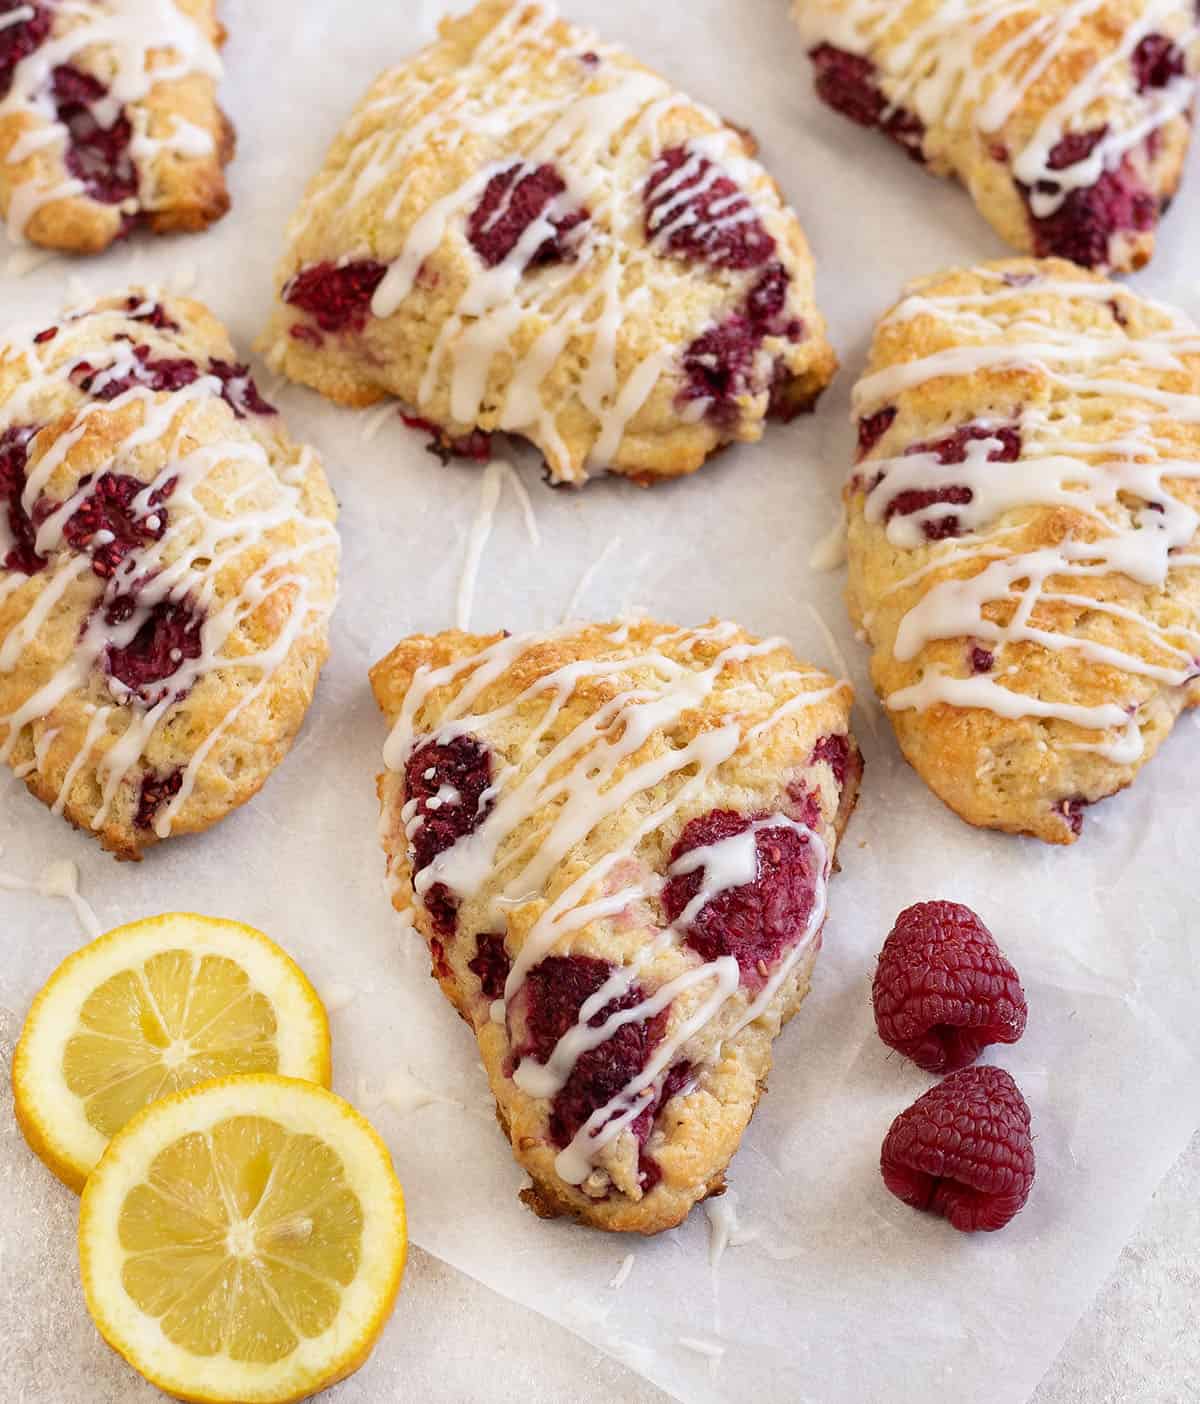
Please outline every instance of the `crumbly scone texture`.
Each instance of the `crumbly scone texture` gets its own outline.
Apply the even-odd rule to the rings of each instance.
[[[645,481],[691,473],[725,443],[760,439],[765,419],[810,408],[837,368],[814,297],[812,259],[799,222],[754,154],[752,141],[616,48],[557,18],[549,4],[484,0],[465,16],[443,21],[438,42],[377,80],[339,135],[289,227],[287,249],[277,273],[278,302],[262,344],[272,367],[344,404],[363,405],[393,394],[449,449],[480,456],[494,430],[526,437],[544,454],[550,481],[576,483],[607,469]]]
[[[48,248],[83,254],[100,253],[136,226],[158,234],[200,231],[223,216],[231,205],[223,170],[234,154],[235,130],[216,100],[224,29],[217,16],[217,0],[70,0],[33,0],[30,16],[0,30],[0,206],[12,237]]]
[[[36,796],[121,858],[135,859],[161,838],[205,829],[254,795],[287,751],[303,720],[325,657],[338,563],[335,503],[316,454],[292,441],[209,310],[195,302],[137,288],[9,334],[0,348],[0,754]]]
[[[836,845],[855,802],[862,765],[849,727],[851,688],[798,661],[781,639],[758,641],[728,622],[687,630],[642,619],[513,637],[452,632],[406,639],[371,671],[374,693],[392,727],[380,780],[381,832],[392,899],[430,946],[434,978],[477,1037],[501,1124],[533,1184],[521,1196],[539,1216],[564,1216],[608,1230],[655,1233],[680,1223],[695,1203],[724,1188],[724,1175],[767,1080],[773,1041],[805,997],[820,938]]]
[[[1200,30],[1193,0],[1108,0],[1082,6],[1063,0],[842,0],[792,0],[814,66],[817,91],[824,101],[862,125],[878,127],[934,172],[959,178],[996,232],[1014,249],[1039,256],[1061,256],[1091,268],[1125,271],[1142,267],[1153,255],[1158,222],[1179,187],[1189,146],[1200,57]]]
[[[972,824],[1070,844],[1081,831],[1086,807],[1130,784],[1198,693],[1200,449],[1200,332],[1187,317],[1064,261],[1010,260],[942,274],[914,285],[878,326],[866,373],[856,390],[860,459],[847,485],[850,614],[872,644],[872,675],[906,758],[940,798]]]

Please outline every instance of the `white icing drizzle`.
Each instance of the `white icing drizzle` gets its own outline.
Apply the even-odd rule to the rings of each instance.
[[[1048,384],[1050,395],[1015,411],[1010,424],[1021,436],[1021,456],[1016,462],[988,461],[1005,444],[996,436],[967,442],[965,463],[941,464],[935,451],[865,461],[857,471],[866,478],[882,475],[866,497],[865,519],[881,525],[894,498],[902,491],[962,485],[972,493],[968,503],[941,502],[885,521],[888,540],[897,550],[931,549],[929,562],[890,588],[889,596],[936,572],[940,576],[902,616],[892,649],[897,660],[913,660],[933,640],[974,639],[996,658],[992,670],[964,678],[928,666],[919,681],[886,697],[888,708],[924,710],[939,703],[987,710],[1003,716],[1056,719],[1105,736],[1087,747],[1122,765],[1142,755],[1137,700],[1084,707],[1007,688],[1006,646],[1025,643],[1077,655],[1175,690],[1200,674],[1200,621],[1191,615],[1168,623],[1071,585],[1121,575],[1152,590],[1165,590],[1171,577],[1200,563],[1192,554],[1200,515],[1179,489],[1200,479],[1200,461],[1179,457],[1171,425],[1200,425],[1200,394],[1167,393],[1152,383],[1157,372],[1186,370],[1183,357],[1200,355],[1200,330],[1180,313],[1168,311],[1166,328],[1145,334],[1074,332],[1067,317],[1046,316],[1032,300],[1049,295],[1083,302],[1132,297],[1111,283],[1036,280],[1018,287],[985,270],[986,292],[968,296],[918,294],[903,301],[882,326],[924,315],[939,319],[950,339],[983,340],[882,369],[859,382],[854,399],[856,414],[871,415],[898,394],[941,376],[968,376],[983,367],[1033,371]],[[1070,508],[1087,523],[1054,545],[1024,544],[1022,526],[999,525],[1002,514],[1029,507]],[[1135,627],[1130,644],[1106,643],[1044,623],[1044,604],[1073,606]],[[1113,413],[1122,428],[1105,442],[1093,439],[1099,395],[1117,397]],[[922,527],[954,514],[966,535],[929,545]]]
[[[695,175],[702,155],[713,163],[707,183],[726,173],[746,192],[716,211],[718,227],[758,218],[786,251],[791,212],[722,120],[584,29],[571,27],[567,46],[549,33],[557,18],[554,4],[513,4],[449,82],[443,67],[422,76],[414,62],[381,78],[348,127],[345,162],[321,177],[289,227],[289,267],[298,266],[306,234],[321,211],[346,209],[388,195],[383,227],[398,220],[410,192],[409,160],[432,143],[448,154],[481,146],[497,152],[462,183],[428,205],[411,224],[372,298],[377,318],[391,317],[414,291],[423,264],[445,239],[464,240],[466,220],[494,176],[513,167],[515,158],[497,144],[517,132],[509,150],[521,153],[523,174],[550,163],[566,185],[495,268],[470,254],[468,281],[425,363],[417,407],[427,409],[443,374],[450,379],[453,420],[474,425],[497,394],[490,377],[498,361],[514,363],[493,427],[534,439],[558,479],[575,476],[545,383],[572,339],[589,338],[579,374],[578,399],[596,422],[589,466],[610,467],[626,430],[686,343],[638,351],[626,340],[620,365],[617,348],[623,323],[681,277],[682,263],[663,257],[667,237],[696,216],[692,209],[659,208],[656,238],[646,242],[641,187],[629,190],[621,174],[670,145],[664,125],[682,106],[698,110],[718,128],[687,143],[692,156],[663,186],[675,186]],[[530,257],[557,232],[552,221],[579,208],[590,216],[574,235],[577,258],[527,272]],[[553,95],[541,102],[529,94],[550,74],[561,80]],[[748,290],[762,269],[739,275]],[[533,335],[532,344],[517,343],[517,333]],[[593,66],[580,61],[589,51],[599,59]]]
[[[53,26],[44,43],[14,66],[10,90],[0,103],[0,121],[17,113],[34,118],[34,125],[17,140],[4,159],[12,167],[45,146],[66,146],[69,130],[58,120],[52,92],[52,71],[60,65],[77,66],[90,73],[96,66],[95,51],[102,51],[107,94],[88,105],[92,118],[103,128],[111,128],[124,114],[134,129],[128,151],[144,188],[158,152],[177,152],[186,157],[206,156],[215,149],[210,133],[178,117],[167,136],[150,137],[150,115],[144,103],[154,86],[199,74],[217,80],[223,71],[216,49],[185,9],[174,0],[73,0],[55,6]],[[47,184],[34,175],[17,186],[10,197],[6,220],[10,238],[21,243],[30,218],[47,203],[85,193],[84,182],[72,176]],[[19,9],[0,17],[7,24],[15,23]]]
[[[414,1074],[411,1068],[406,1065],[394,1067],[387,1075],[381,1088],[374,1089],[365,1080],[359,1084],[359,1101],[368,1106],[386,1105],[403,1117],[432,1105],[449,1105],[461,1108],[463,1104],[457,1099],[447,1097],[431,1088]]]
[[[483,690],[519,663],[530,648],[573,634],[566,625],[546,634],[505,637],[462,661],[416,671],[384,749],[388,771],[402,773],[415,746],[428,739],[416,732],[417,718],[433,690],[451,687],[455,694],[439,704],[438,743],[467,733],[485,738],[506,719],[540,705],[541,713],[517,756],[494,754],[492,782],[482,801],[491,807],[474,828],[436,856],[412,880],[418,901],[436,884],[445,884],[464,902],[491,890],[483,920],[504,929],[506,911],[540,893],[573,848],[636,797],[646,802],[636,827],[554,895],[526,933],[490,1018],[503,1025],[531,970],[577,930],[658,896],[665,881],[635,860],[640,844],[697,801],[720,767],[794,713],[833,694],[820,673],[788,672],[779,680],[789,693],[764,720],[746,726],[732,710],[726,723],[638,760],[646,741],[710,698],[730,666],[777,651],[783,641],[737,642],[737,626],[721,622],[702,628],[666,630],[635,656],[619,656],[629,626],[617,626],[611,634],[615,654],[563,664],[533,681],[516,699],[490,710],[475,711]],[[832,854],[818,834],[780,813],[754,820],[744,833],[690,851],[666,875],[704,871],[698,892],[674,924],[661,929],[587,999],[545,1063],[525,1056],[512,1074],[514,1083],[532,1097],[552,1097],[565,1085],[579,1058],[627,1024],[645,1022],[687,995],[642,1069],[619,1093],[594,1111],[555,1160],[556,1173],[568,1183],[583,1184],[600,1156],[660,1093],[667,1071],[684,1056],[697,1068],[709,1057],[694,1041],[716,1021],[725,1042],[761,1016],[821,930]],[[738,962],[731,955],[694,963],[593,1027],[591,1020],[638,984],[656,956],[680,948],[689,922],[708,901],[757,877],[757,833],[783,827],[800,835],[811,855],[816,890],[807,927],[775,964],[758,992],[742,991]],[[607,678],[621,689],[552,745],[547,734],[581,682]],[[545,817],[535,841],[498,855],[506,840],[536,813]],[[412,798],[399,811],[410,841],[422,821]],[[712,662],[684,661],[703,642],[722,645]]]
[[[927,129],[926,153],[931,159],[954,159],[941,134],[971,126],[986,138],[1004,130],[1042,75],[1067,51],[1081,26],[1093,24],[1101,10],[1109,27],[1120,14],[1107,0],[1074,0],[1047,6],[1043,0],[943,0],[925,7],[888,0],[794,0],[794,12],[809,46],[827,43],[873,60],[892,108],[914,112]],[[1090,186],[1165,123],[1188,112],[1194,100],[1200,63],[1200,32],[1190,0],[1140,0],[1109,52],[1085,68],[1060,101],[1047,111],[1024,146],[1011,153],[1013,176],[1030,189],[1031,212],[1040,219],[1056,212],[1074,189]],[[1135,48],[1149,34],[1165,34],[1186,52],[1189,70],[1159,87],[1137,94],[1128,64]],[[1128,94],[1103,116],[1107,130],[1086,158],[1062,170],[1051,165],[1051,153],[1065,135],[1100,127],[1090,114],[1098,102]],[[902,16],[912,28],[898,40],[888,32]],[[994,36],[1012,29],[1011,37],[996,44]]]
[[[838,516],[827,533],[819,539],[810,553],[809,564],[811,569],[822,572],[832,572],[845,564],[847,556],[847,519],[844,504],[839,507]]]
[[[610,1289],[619,1290],[625,1285],[635,1265],[635,1254],[629,1253],[623,1259],[615,1274],[609,1282]]]
[[[569,601],[563,616],[563,622],[566,623],[578,617],[578,610],[592,584],[611,556],[621,548],[622,538],[616,534],[607,542],[598,556],[583,572]]]
[[[66,901],[71,908],[82,933],[89,940],[101,935],[102,927],[93,909],[79,891],[79,874],[77,866],[72,860],[62,859],[48,863],[36,880],[24,879],[11,874],[0,872],[0,890],[33,893],[42,897]]]
[[[478,509],[468,533],[456,602],[456,626],[464,630],[469,629],[480,564],[494,525],[495,512],[504,482],[509,484],[517,498],[531,546],[539,549],[541,541],[532,502],[523,483],[511,464],[503,460],[494,460],[487,464],[483,472]]]
[[[196,445],[182,409],[221,395],[222,381],[205,373],[179,390],[159,393],[137,383],[104,403],[73,388],[70,373],[80,362],[103,363],[92,381],[95,392],[136,365],[131,342],[114,340],[118,334],[150,335],[120,307],[100,307],[67,314],[56,338],[40,346],[35,325],[10,333],[0,359],[19,380],[0,410],[0,426],[37,424],[45,418],[47,401],[59,437],[38,460],[31,440],[21,505],[30,515],[54,473],[97,414],[111,422],[125,407],[140,407],[139,423],[123,437],[97,472],[122,472],[122,461],[141,445],[165,440],[167,463],[132,499],[131,511],[158,531],[151,502],[168,517],[160,536],[131,549],[109,582],[93,578],[89,554],[68,548],[65,527],[96,483],[82,485],[36,527],[35,549],[48,563],[34,576],[0,568],[0,601],[24,588],[29,603],[0,641],[0,675],[16,670],[58,603],[82,584],[92,584],[96,595],[73,653],[14,710],[0,717],[0,759],[9,763],[22,736],[35,735],[35,764],[40,771],[61,728],[51,724],[59,704],[104,675],[109,702],[93,704],[84,739],[68,764],[52,809],[61,814],[84,767],[94,763],[103,793],[91,828],[102,829],[124,784],[135,781],[151,738],[175,716],[177,699],[220,671],[245,678],[232,704],[208,729],[181,770],[178,791],[164,798],[153,821],[154,833],[163,839],[193,791],[201,764],[243,711],[260,697],[297,642],[330,614],[334,602],[317,591],[305,567],[308,556],[339,549],[334,524],[309,513],[303,501],[312,450],[300,449],[295,462],[278,466],[260,441],[248,435]],[[179,657],[174,672],[153,687],[160,700],[144,701],[102,667],[108,648],[129,646],[158,604],[185,604],[197,611],[199,652],[196,658]],[[217,579],[244,553],[298,523],[303,528],[296,545],[274,544],[236,593],[221,601]],[[213,507],[214,481],[240,460],[251,474],[242,491]],[[243,626],[267,601],[275,601],[270,636],[256,651]],[[136,581],[136,603],[125,619],[109,624],[106,607],[129,588]],[[86,325],[73,356],[63,360],[58,348]],[[74,414],[63,429],[63,412]]]

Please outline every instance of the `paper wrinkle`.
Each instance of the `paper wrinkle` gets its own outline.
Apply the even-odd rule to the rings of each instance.
[[[924,175],[885,141],[819,108],[802,47],[779,0],[563,0],[563,7],[754,129],[768,165],[799,212],[818,260],[817,292],[845,366],[817,413],[722,454],[693,478],[648,490],[602,478],[578,492],[544,490],[533,454],[517,452],[514,467],[531,495],[542,547],[532,550],[519,502],[501,500],[480,568],[471,625],[479,630],[544,628],[559,621],[583,569],[619,537],[577,605],[589,618],[611,618],[634,603],[679,624],[730,616],[761,635],[782,633],[810,660],[831,661],[823,620],[860,691],[854,724],[867,762],[863,794],[842,849],[812,994],[777,1042],[771,1083],[727,1176],[755,1241],[725,1251],[719,1267],[720,1333],[715,1337],[707,1218],[701,1209],[680,1229],[636,1245],[636,1267],[618,1292],[608,1287],[626,1243],[531,1215],[516,1199],[523,1179],[494,1120],[475,1041],[429,977],[428,955],[384,894],[375,786],[386,729],[369,694],[366,670],[404,635],[451,626],[463,543],[480,501],[478,466],[434,463],[421,434],[390,423],[365,438],[366,417],[255,372],[297,436],[321,450],[341,506],[345,562],[331,658],[298,745],[254,801],[206,835],[163,844],[138,865],[119,865],[44,809],[7,772],[0,776],[0,867],[26,877],[69,857],[106,926],[171,909],[208,911],[261,926],[308,970],[319,988],[358,991],[334,1016],[334,1085],[345,1095],[397,1093],[366,1108],[389,1143],[406,1190],[413,1240],[508,1297],[559,1320],[680,1399],[710,1404],[735,1396],[766,1404],[921,1404],[951,1381],[957,1404],[1021,1404],[1054,1358],[1197,1123],[1200,1070],[1200,948],[1194,939],[1195,860],[1200,824],[1185,768],[1199,735],[1188,719],[1128,792],[1088,811],[1082,840],[1069,851],[970,830],[945,810],[905,765],[868,689],[868,660],[843,607],[844,573],[809,569],[855,451],[848,402],[874,323],[909,279],[1002,252],[962,190]],[[878,1174],[879,1147],[892,1119],[933,1083],[877,1041],[869,999],[876,953],[900,908],[936,896],[977,908],[1026,982],[1031,1019],[1023,1041],[988,1056],[1011,1071],[1031,1101],[1039,1173],[1029,1205],[1003,1233],[970,1240],[888,1196]],[[155,283],[194,263],[198,294],[230,327],[242,357],[266,320],[284,225],[344,117],[383,64],[401,59],[418,38],[407,7],[362,0],[350,25],[341,6],[226,0],[230,41],[223,97],[242,134],[231,216],[200,238],[134,242],[86,265],[73,297],[120,288],[134,266]],[[29,1356],[31,1331],[63,1380],[82,1382],[96,1366],[94,1337],[82,1313],[67,1198],[10,1127],[0,1146],[9,1210],[0,1224],[0,1314],[22,1326],[0,1348],[0,1374]],[[19,1012],[81,938],[68,908],[28,893],[0,891],[0,1008]],[[1195,284],[1191,248],[1200,219],[1197,152],[1139,289],[1162,296]],[[403,1305],[370,1364],[338,1388],[339,1404],[374,1404],[406,1370]],[[57,260],[6,283],[6,320],[55,314],[68,265]],[[680,1337],[723,1346],[719,1377]],[[410,1078],[441,1101],[407,1106],[400,1081]],[[453,5],[422,0],[416,18],[425,31]],[[71,1331],[49,1333],[69,1304]]]

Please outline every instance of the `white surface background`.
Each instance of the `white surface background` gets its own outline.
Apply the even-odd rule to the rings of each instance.
[[[715,1284],[708,1270],[704,1214],[652,1243],[629,1243],[534,1220],[514,1199],[521,1180],[494,1125],[470,1040],[427,978],[425,959],[386,908],[374,832],[373,776],[383,735],[364,669],[403,634],[450,624],[464,541],[478,501],[478,470],[438,466],[397,422],[366,439],[362,419],[290,387],[275,395],[295,430],[321,448],[343,507],[345,567],[332,661],[294,754],[253,804],[205,837],[163,846],[138,869],[120,868],[30,800],[11,777],[0,778],[0,869],[33,877],[48,858],[74,857],[105,926],[156,910],[190,907],[253,921],[284,942],[323,990],[353,997],[333,1015],[336,1085],[373,1115],[392,1147],[408,1192],[414,1240],[487,1285],[417,1252],[396,1319],[370,1365],[336,1392],[339,1404],[388,1398],[656,1399],[659,1392],[527,1308],[535,1306],[684,1398],[906,1404],[949,1392],[961,1401],[1018,1404],[1042,1383],[1037,1402],[1195,1399],[1198,1368],[1194,1330],[1200,1157],[1194,1148],[1153,1204],[1151,1194],[1200,1122],[1200,962],[1189,939],[1198,828],[1182,767],[1197,738],[1189,719],[1132,791],[1089,813],[1082,843],[1065,852],[966,830],[905,770],[865,685],[865,657],[844,620],[840,577],[812,573],[808,553],[831,522],[853,439],[846,408],[873,321],[911,276],[1003,252],[961,192],[925,177],[884,142],[821,110],[781,0],[563,0],[570,16],[598,25],[734,120],[749,124],[809,232],[843,373],[816,416],[727,454],[692,480],[650,493],[605,480],[579,494],[544,491],[532,455],[518,455],[546,544],[530,548],[511,497],[503,501],[484,561],[476,624],[535,627],[560,617],[584,569],[611,548],[580,609],[597,618],[634,604],[687,623],[717,612],[792,639],[801,654],[838,669],[830,629],[862,696],[856,726],[869,763],[863,800],[848,837],[813,997],[779,1044],[772,1087],[730,1176],[759,1242],[728,1252]],[[1001,1055],[1033,1105],[1040,1174],[1030,1206],[1004,1234],[971,1241],[897,1204],[880,1187],[876,1155],[889,1120],[929,1084],[874,1039],[867,994],[872,959],[897,909],[930,895],[968,900],[982,912],[1025,977],[1032,1018],[1024,1041]],[[52,314],[77,273],[93,291],[194,270],[198,289],[246,348],[264,320],[283,224],[336,128],[377,70],[417,46],[444,5],[228,0],[227,105],[240,130],[232,216],[203,238],[131,247],[84,266],[58,261],[5,288],[5,316]],[[74,1201],[24,1149],[7,1110],[0,1112],[0,1377],[16,1400],[136,1400],[153,1394],[102,1348],[85,1317],[74,1273]],[[34,991],[80,938],[63,906],[1,893],[0,1051],[6,1055]],[[1190,254],[1200,220],[1200,185],[1171,211],[1156,264],[1136,285],[1200,311]],[[682,1334],[724,1344],[720,1371],[677,1343]],[[399,1104],[415,1081],[451,1100],[406,1113]],[[1074,1327],[1139,1224],[1143,1226],[1082,1326]],[[620,1293],[605,1285],[629,1250],[637,1263]]]

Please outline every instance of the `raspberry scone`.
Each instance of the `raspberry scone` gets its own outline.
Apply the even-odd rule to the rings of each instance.
[[[937,174],[957,176],[1000,237],[1021,252],[1069,259],[1085,267],[1125,271],[1143,266],[1153,253],[1157,223],[1179,185],[1187,153],[1200,59],[1200,28],[1195,0],[794,0],[794,11],[809,47],[818,94],[824,101],[859,124],[879,128]]]
[[[680,1223],[697,1201],[722,1190],[727,1167],[767,1081],[772,1042],[806,995],[820,939],[836,845],[855,802],[862,763],[848,728],[851,688],[797,661],[781,639],[755,640],[728,622],[688,630],[640,620],[509,637],[451,633],[406,639],[371,671],[375,695],[391,726],[380,785],[381,830],[394,906],[414,918],[444,993],[476,1033],[502,1127],[533,1184],[521,1196],[540,1217],[565,1215],[604,1229],[655,1233]]]
[[[161,838],[204,829],[253,796],[288,749],[304,718],[326,653],[338,558],[334,502],[316,454],[292,442],[209,311],[193,302],[135,290],[9,335],[0,346],[0,754],[35,795],[122,858],[135,858]]]
[[[850,613],[873,645],[872,673],[906,758],[940,798],[970,823],[1070,844],[1081,832],[1084,808],[1128,785],[1200,692],[1200,330],[1184,316],[1065,261],[1012,260],[947,273],[915,284],[877,328],[866,374],[855,389],[860,457],[848,485]]]
[[[338,138],[294,219],[277,281],[278,304],[263,344],[273,367],[345,404],[364,405],[394,394],[444,450],[485,457],[492,431],[523,436],[541,450],[552,483],[580,483],[600,469],[646,481],[690,473],[727,442],[758,440],[765,418],[810,409],[837,366],[813,297],[813,265],[801,227],[742,135],[622,52],[556,17],[551,4],[485,0],[466,16],[442,22],[440,41],[377,80]]]
[[[216,84],[222,70],[217,50],[224,37],[213,0],[0,0],[0,204],[12,238],[76,253],[99,253],[139,224],[157,233],[199,230],[221,217],[230,205],[222,168],[233,155],[233,128],[216,102]]]

